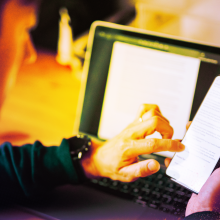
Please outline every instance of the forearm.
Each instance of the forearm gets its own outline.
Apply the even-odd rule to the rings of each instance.
[[[219,220],[220,218],[220,213],[218,212],[210,212],[206,211],[208,212],[199,212],[191,214],[184,218],[184,220]]]
[[[0,193],[8,195],[24,194],[27,196],[38,193],[36,192],[47,190],[62,184],[71,183],[77,183],[78,181],[71,159],[69,152],[69,148],[68,141],[64,139],[59,147],[44,147],[41,143],[37,141],[32,145],[28,144],[20,147],[14,147],[9,143],[5,143],[0,146]]]

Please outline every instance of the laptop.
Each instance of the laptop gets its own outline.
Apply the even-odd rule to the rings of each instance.
[[[157,104],[165,117],[169,120],[170,124],[174,129],[173,139],[182,139],[186,131],[185,127],[188,121],[193,119],[204,97],[216,76],[220,75],[220,48],[215,45],[207,45],[201,42],[193,42],[182,39],[125,26],[104,22],[96,21],[91,27],[86,56],[84,74],[84,81],[78,111],[79,120],[76,125],[79,132],[103,140],[107,140],[112,138],[123,130],[127,125],[133,121],[137,113],[139,106],[144,103]],[[102,181],[93,180],[92,182],[95,187],[119,196],[124,193],[130,195],[133,201],[143,206],[151,207],[177,216],[183,217],[185,208],[191,192],[167,179],[162,181],[164,174],[165,167],[163,162],[165,157],[172,157],[175,153],[167,152],[161,152],[157,154],[147,155],[140,155],[140,159],[145,159],[154,158],[160,162],[162,168],[159,174],[155,174],[152,178],[150,177],[135,183],[133,187],[123,183],[106,179]],[[161,138],[160,134],[156,132],[147,138]],[[153,190],[156,194],[146,194],[148,190]],[[145,185],[153,185],[153,180],[155,185],[146,189]],[[167,191],[166,195],[162,195],[162,191]],[[175,202],[176,208],[171,207]],[[162,204],[160,200],[165,200],[164,204]],[[160,186],[156,183],[161,181]],[[172,186],[172,191],[168,186]],[[130,191],[125,189],[130,187]],[[159,192],[155,191],[155,187]]]
[[[220,74],[220,48],[215,45],[209,45],[199,42],[193,42],[182,39],[121,25],[98,21],[93,23],[90,31],[84,67],[83,80],[78,106],[78,113],[75,128],[79,133],[88,135],[103,140],[107,140],[115,136],[134,120],[139,106],[143,103],[158,104],[163,115],[169,120],[174,130],[173,139],[183,139],[186,123],[193,118],[199,106],[215,77]],[[162,152],[158,154],[140,155],[140,159],[154,158],[160,162],[161,168],[159,172],[146,178],[142,178],[132,183],[124,183],[104,178],[98,180],[94,179],[84,185],[74,186],[66,185],[58,188],[48,195],[38,204],[28,204],[27,207],[55,219],[178,219],[183,219],[186,205],[191,195],[191,192],[169,179],[165,174],[164,158],[174,156],[169,152]],[[156,133],[146,138],[161,138],[160,134]]]

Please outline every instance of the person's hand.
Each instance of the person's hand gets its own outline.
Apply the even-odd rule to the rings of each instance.
[[[201,189],[198,195],[197,195],[193,193],[187,205],[186,211],[185,215],[187,216],[194,213],[198,212],[209,211],[213,211],[220,212],[220,168],[217,168],[208,179]]]
[[[136,118],[133,123],[132,123],[118,135],[112,139],[104,143],[100,143],[94,140],[92,142],[91,150],[90,154],[83,158],[81,163],[87,177],[91,178],[98,177],[107,177],[116,180],[127,182],[133,181],[140,177],[145,177],[154,173],[160,169],[160,164],[156,161],[152,159],[143,161],[138,161],[138,156],[142,154],[150,154],[154,152],[166,151],[179,152],[185,149],[184,145],[177,141],[171,140],[173,133],[173,129],[169,124],[168,120],[163,117],[157,105],[146,105],[142,105]],[[161,134],[163,139],[145,139],[145,136],[153,134],[156,130]]]

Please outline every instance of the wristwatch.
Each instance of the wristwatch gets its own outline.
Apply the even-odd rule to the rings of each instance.
[[[68,139],[69,145],[70,157],[71,155],[72,162],[78,176],[79,180],[79,182],[84,182],[88,179],[87,178],[81,165],[80,160],[85,156],[83,155],[88,154],[91,146],[91,140],[88,136],[84,135],[78,135]]]

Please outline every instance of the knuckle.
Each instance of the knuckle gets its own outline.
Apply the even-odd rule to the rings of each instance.
[[[152,119],[154,127],[155,127],[159,124],[160,120],[161,119],[157,116],[153,116]]]
[[[145,177],[147,172],[146,173],[147,169],[145,167],[144,169],[140,169],[137,171],[135,176],[139,178],[140,177]]]
[[[168,150],[172,149],[173,145],[173,142],[169,140],[166,141],[166,146]]]
[[[151,117],[156,116],[158,111],[156,110],[158,109],[154,108],[150,110]]]
[[[125,131],[124,129],[124,135],[126,138],[131,137],[132,137],[133,133],[133,129],[129,128],[128,127]]]
[[[125,142],[122,138],[121,140],[118,140],[117,145],[118,150],[119,149],[123,149],[125,144]]]
[[[122,158],[128,157],[130,154],[130,150],[134,143],[133,143],[134,141],[132,140],[128,142],[130,143],[126,142],[128,141],[123,140],[119,141],[119,142],[117,147],[119,151],[119,155],[120,154]]]
[[[134,175],[136,178],[145,177],[151,174],[150,171],[149,171],[147,166],[140,166],[142,167],[138,167],[140,168],[136,170]]]
[[[168,132],[167,133],[167,138],[172,138],[172,137],[174,133],[174,129],[170,126],[169,125],[170,128]]]
[[[157,142],[158,140],[154,138],[149,138],[148,140],[147,138],[146,144],[146,148],[147,148],[149,152],[153,153],[157,148]]]
[[[125,147],[122,151],[122,158],[125,158],[129,156],[130,154],[130,147],[126,146],[128,147]]]
[[[153,104],[152,107],[154,109],[157,111],[159,111],[159,106],[155,104]]]
[[[134,180],[133,176],[127,175],[129,176],[127,176],[123,179],[127,182],[133,182]]]
[[[156,145],[157,147],[157,139],[152,138],[150,139],[149,140],[148,146],[153,149],[155,148]]]
[[[151,143],[150,147],[152,151],[152,152],[157,150],[158,146],[158,140],[156,139],[151,139]]]

